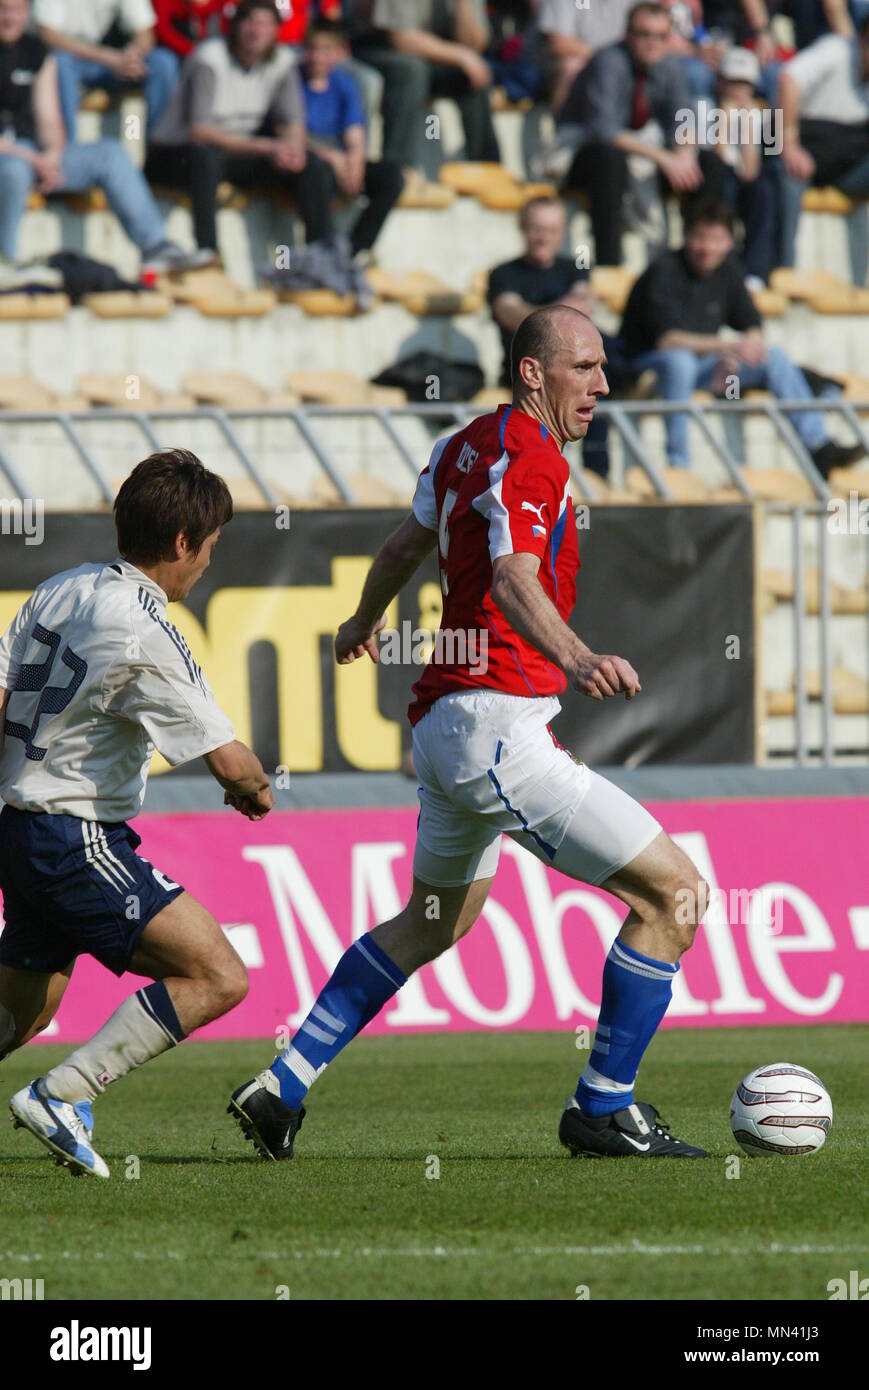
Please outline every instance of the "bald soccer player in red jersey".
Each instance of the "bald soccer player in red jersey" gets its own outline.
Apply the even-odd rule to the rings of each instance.
[[[563,445],[584,438],[598,400],[607,394],[602,340],[589,317],[560,304],[534,311],[518,328],[512,346],[513,400],[437,444],[417,486],[412,513],[382,547],[366,578],[358,610],[337,632],[338,663],[379,657],[376,634],[384,627],[386,608],[436,545],[443,598],[442,640],[416,686],[409,713],[420,804],[412,897],[402,913],[353,942],[288,1047],[268,1069],[234,1091],[229,1111],[265,1158],[291,1157],[307,1091],[319,1074],[415,971],[444,952],[470,930],[487,901],[505,832],[547,865],[617,896],[630,909],[604,964],[601,1008],[589,1061],[560,1119],[558,1138],[574,1154],[644,1157],[706,1157],[705,1152],[671,1136],[653,1104],[634,1101],[634,1084],[641,1059],[667,1009],[680,956],[691,944],[706,906],[707,886],[689,859],[642,806],[560,746],[548,727],[568,686],[595,700],[640,694],[640,680],[627,658],[593,653],[567,625],[576,598],[578,539]]]

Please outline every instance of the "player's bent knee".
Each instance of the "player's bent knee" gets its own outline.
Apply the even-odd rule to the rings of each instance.
[[[249,978],[246,968],[238,956],[233,951],[234,960],[225,958],[217,969],[209,975],[209,1001],[214,1017],[219,1017],[228,1012],[243,1001],[249,991]]]

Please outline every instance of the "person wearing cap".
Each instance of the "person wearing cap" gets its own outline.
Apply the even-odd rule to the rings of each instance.
[[[755,92],[762,73],[756,54],[746,48],[732,47],[724,54],[719,67],[716,89],[716,107],[710,114],[707,102],[698,104],[698,155],[703,178],[702,189],[688,196],[686,204],[698,198],[721,200],[741,220],[744,233],[741,254],[750,288],[758,288],[766,283],[775,265],[778,197],[778,180],[772,148],[758,140],[762,116]],[[706,119],[711,114],[719,119]]]

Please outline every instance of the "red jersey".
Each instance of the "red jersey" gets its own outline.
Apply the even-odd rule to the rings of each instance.
[[[188,56],[197,44],[218,33],[225,35],[237,5],[229,0],[199,0],[198,4],[192,0],[153,0],[156,16],[156,31],[158,43],[171,49],[184,58]]]
[[[539,583],[566,622],[574,607],[579,559],[576,523],[570,496],[568,465],[554,440],[536,419],[507,404],[494,413],[478,418],[462,430],[437,444],[419,479],[412,512],[423,526],[439,532],[438,551],[443,604],[441,632],[453,635],[439,644],[414,690],[415,699],[408,711],[411,724],[416,724],[435,700],[450,692],[472,688],[492,689],[521,696],[550,696],[566,689],[565,674],[511,628],[491,595],[494,560],[505,555],[528,552],[540,557]]]
[[[333,20],[341,20],[341,0],[320,0],[319,6],[315,0],[277,0],[277,6],[283,21],[278,37],[280,42],[291,44],[300,44],[304,41],[310,21],[317,16]]]

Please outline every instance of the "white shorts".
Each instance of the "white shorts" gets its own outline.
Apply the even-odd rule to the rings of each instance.
[[[576,759],[556,742],[547,725],[562,708],[556,697],[525,697],[484,690],[441,696],[413,729],[413,754],[421,801],[413,874],[425,883],[442,887],[456,886],[495,875],[503,832],[551,866],[595,886],[638,856],[663,829],[641,804]]]

